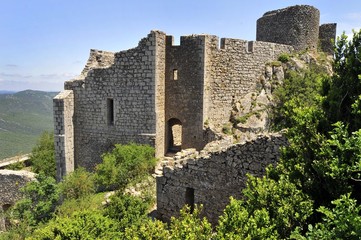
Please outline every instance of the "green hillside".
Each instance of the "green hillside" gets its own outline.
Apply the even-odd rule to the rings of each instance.
[[[58,93],[50,92],[45,92],[39,91],[28,90],[12,94],[0,94],[0,159],[30,152],[40,134],[46,130],[50,131],[53,129],[52,98]]]

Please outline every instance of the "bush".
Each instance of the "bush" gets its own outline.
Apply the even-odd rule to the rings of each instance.
[[[281,54],[278,58],[278,62],[279,61],[283,63],[287,63],[288,62],[290,58],[289,54],[285,53]]]
[[[120,229],[124,230],[126,227],[130,227],[132,225],[136,225],[140,220],[144,220],[147,216],[147,211],[149,207],[148,203],[143,202],[142,199],[127,194],[123,194],[122,192],[118,192],[110,198],[110,201],[104,210],[104,214],[109,217],[113,219],[119,221]]]
[[[179,218],[171,217],[170,232],[171,236],[170,239],[197,239],[202,240],[202,239],[206,240],[211,239],[212,235],[212,227],[206,218],[201,219],[200,214],[202,210],[202,206],[195,206],[194,210],[191,214],[191,208],[187,205],[182,209],[181,209]]]
[[[86,211],[79,211],[75,212],[69,217],[59,217],[55,219],[50,222],[44,227],[35,230],[31,237],[29,239],[88,239],[122,239],[122,233],[119,232],[117,228],[117,223],[113,220],[104,216],[98,211],[84,210]]]
[[[96,166],[96,170],[95,179],[97,184],[102,188],[109,190],[124,189],[127,184],[148,174],[153,171],[157,161],[154,155],[154,149],[148,145],[138,145],[133,143],[126,145],[116,144],[114,149],[110,152],[102,155],[103,162]]]
[[[37,181],[31,182],[26,185],[22,190],[24,198],[15,204],[13,211],[12,209],[13,218],[17,219],[23,222],[27,222],[30,226],[34,226],[41,222],[45,222],[49,220],[52,216],[58,202],[59,198],[59,192],[58,187],[54,178],[50,177],[41,174],[37,176]]]
[[[60,189],[63,197],[67,199],[78,199],[89,195],[95,193],[95,189],[94,176],[83,168],[77,168],[75,171],[65,176],[64,180],[60,183]]]

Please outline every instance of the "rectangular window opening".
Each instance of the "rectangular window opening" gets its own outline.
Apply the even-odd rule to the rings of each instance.
[[[252,53],[254,50],[254,42],[252,41],[248,41],[247,44],[247,51],[248,53]]]
[[[114,100],[112,98],[108,98],[107,101],[107,117],[108,125],[114,125]]]
[[[192,188],[187,187],[186,189],[185,198],[185,204],[189,206],[190,208],[190,213],[193,213],[194,209],[194,189]]]
[[[173,69],[173,80],[178,80],[178,69]]]

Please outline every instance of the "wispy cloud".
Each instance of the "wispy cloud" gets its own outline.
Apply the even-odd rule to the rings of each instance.
[[[7,78],[16,78],[21,79],[26,78],[30,78],[33,76],[31,75],[25,75],[14,73],[16,74],[11,73],[7,73],[1,72],[0,75],[0,77]]]
[[[6,64],[5,67],[8,68],[18,68],[19,66],[20,65],[12,64]]]

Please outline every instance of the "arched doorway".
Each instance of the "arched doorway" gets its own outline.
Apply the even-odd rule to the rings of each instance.
[[[178,152],[182,149],[182,123],[179,119],[173,118],[168,121],[168,137],[167,142],[168,140],[168,145],[167,152],[173,153]]]

